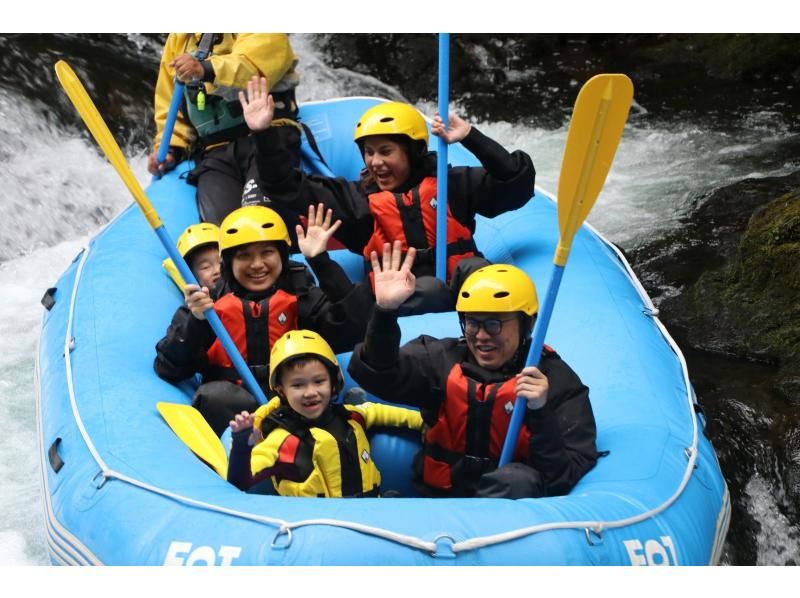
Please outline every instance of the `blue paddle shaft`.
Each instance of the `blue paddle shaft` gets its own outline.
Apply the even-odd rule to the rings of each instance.
[[[436,252],[435,256],[436,270],[436,277],[442,281],[446,281],[447,275],[447,184],[448,144],[446,140],[440,137],[437,146],[437,209],[436,232]],[[449,33],[439,33],[439,67],[438,84],[439,112],[447,131],[449,111]]]
[[[172,96],[168,113],[158,152],[157,159],[159,163],[164,163],[167,157],[169,146],[177,116],[179,110],[182,102],[185,84],[176,81]]]
[[[551,316],[562,278],[564,270],[563,266],[554,265],[544,304],[540,307],[535,326],[533,337],[526,361],[526,366],[538,366]],[[499,461],[499,468],[509,463],[513,456],[520,430],[522,426],[527,405],[527,401],[521,397],[517,397]]]
[[[256,397],[260,404],[265,404],[267,400],[265,395],[239,351],[213,308],[209,308],[203,313],[222,345],[248,390]],[[190,284],[198,284],[197,280],[184,260],[178,252],[175,244],[163,225],[154,229],[154,230],[171,259],[175,264],[184,280]]]

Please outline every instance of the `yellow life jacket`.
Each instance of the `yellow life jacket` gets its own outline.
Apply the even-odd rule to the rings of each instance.
[[[255,426],[263,429],[267,437],[252,450],[251,467],[253,475],[269,474],[279,494],[285,496],[310,497],[344,497],[377,496],[382,476],[372,460],[366,431],[373,425],[402,427],[418,430],[422,429],[422,419],[418,411],[375,403],[365,403],[358,405],[334,405],[329,408],[334,412],[319,419],[320,424],[305,422],[287,407],[276,409],[276,398],[257,410]]]

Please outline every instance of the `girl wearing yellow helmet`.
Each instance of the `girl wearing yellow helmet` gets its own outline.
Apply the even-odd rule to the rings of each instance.
[[[239,386],[239,375],[202,313],[210,307],[214,308],[258,382],[266,389],[270,347],[286,332],[300,327],[313,329],[327,336],[338,351],[349,351],[364,334],[364,316],[375,302],[370,292],[351,283],[340,266],[325,254],[315,255],[337,228],[330,224],[330,212],[323,218],[323,209],[309,211],[309,231],[304,234],[301,227],[298,232],[300,246],[327,291],[315,285],[308,269],[303,264],[288,260],[290,240],[287,228],[276,211],[262,206],[248,206],[237,209],[227,216],[220,227],[219,246],[223,261],[221,287],[216,290],[216,301],[207,287],[187,284],[184,288],[186,305],[192,316],[173,323],[156,347],[155,369],[159,376],[171,382],[177,382],[201,373],[203,383],[195,394],[193,402],[219,435],[223,432],[233,414],[245,409],[254,410],[258,405],[257,400]]]
[[[349,250],[363,255],[367,265],[371,251],[381,252],[384,242],[400,241],[404,252],[413,247],[418,251],[413,271],[417,279],[417,294],[426,286],[429,298],[411,296],[403,312],[444,311],[451,309],[455,302],[455,291],[469,272],[488,263],[482,258],[473,238],[477,214],[490,218],[523,206],[534,194],[535,171],[530,155],[518,150],[511,153],[457,116],[450,114],[448,131],[437,114],[430,131],[450,143],[461,142],[481,163],[482,167],[448,167],[447,278],[451,288],[436,284],[435,273],[436,153],[428,151],[428,130],[424,119],[416,109],[406,103],[394,102],[378,104],[363,114],[356,125],[354,137],[365,163],[362,179],[358,181],[307,175],[290,163],[286,152],[281,150],[275,133],[269,125],[272,121],[272,103],[268,95],[266,80],[254,77],[248,85],[248,94],[239,93],[245,119],[254,134],[261,184],[272,200],[299,214],[304,213],[309,204],[324,203],[343,224],[337,237]]]
[[[332,497],[377,496],[380,489],[381,476],[371,457],[366,431],[373,426],[391,426],[421,430],[423,420],[417,411],[374,403],[363,403],[357,406],[333,404],[343,385],[343,377],[333,350],[320,335],[308,330],[294,330],[286,333],[274,344],[270,359],[270,387],[278,396],[252,414],[244,410],[229,422],[233,433],[227,480],[241,489],[261,493],[264,487],[261,481],[270,477],[277,493],[285,496]]]
[[[396,311],[413,290],[414,283],[409,261],[414,259],[412,250],[401,267],[397,253],[386,244],[382,268],[376,253],[371,256],[375,273],[376,303],[364,342],[355,347],[348,368],[351,377],[367,391],[387,401],[419,407],[426,425],[423,447],[414,462],[417,489],[427,496],[486,496],[514,498],[563,495],[597,462],[596,428],[587,387],[553,349],[545,347],[538,367],[525,367],[532,326],[539,308],[534,284],[525,272],[511,265],[497,264],[478,269],[467,278],[459,291],[457,307],[464,337],[439,339],[424,335],[401,346]],[[527,401],[525,425],[515,449],[513,462],[497,470],[497,464],[517,397]]]

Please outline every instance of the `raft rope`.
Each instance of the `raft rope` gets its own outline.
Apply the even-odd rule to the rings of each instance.
[[[82,421],[75,397],[70,352],[74,345],[72,326],[77,293],[83,268],[90,253],[90,246],[86,247],[79,263],[72,291],[65,341],[66,377],[73,415],[82,437],[100,470],[98,475],[103,477],[102,485],[108,479],[115,479],[182,503],[212,511],[273,526],[278,528],[273,545],[282,534],[287,534],[287,541],[279,548],[288,548],[291,544],[291,530],[306,526],[319,525],[339,527],[378,537],[435,555],[438,550],[436,541],[429,541],[381,528],[348,521],[324,518],[303,520],[292,522],[231,509],[191,498],[150,485],[109,468],[92,442]],[[450,549],[453,554],[474,550],[506,542],[546,531],[568,529],[585,530],[601,537],[604,530],[626,527],[649,519],[668,509],[682,494],[689,482],[698,456],[698,428],[687,365],[682,353],[657,316],[658,312],[622,253],[587,222],[587,227],[616,254],[622,267],[645,304],[646,312],[653,320],[680,362],[687,394],[687,404],[692,426],[692,445],[686,448],[687,464],[683,477],[676,491],[661,505],[635,516],[612,521],[577,521],[555,522],[527,527],[496,534],[452,542]],[[454,539],[448,536],[439,536],[437,540],[443,538]],[[544,193],[547,197],[553,201],[551,195]]]

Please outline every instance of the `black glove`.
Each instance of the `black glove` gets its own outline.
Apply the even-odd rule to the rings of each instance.
[[[486,498],[508,498],[512,499],[525,498],[537,498],[544,495],[544,485],[539,472],[529,466],[522,463],[511,463],[483,475],[479,480],[475,496]]]

